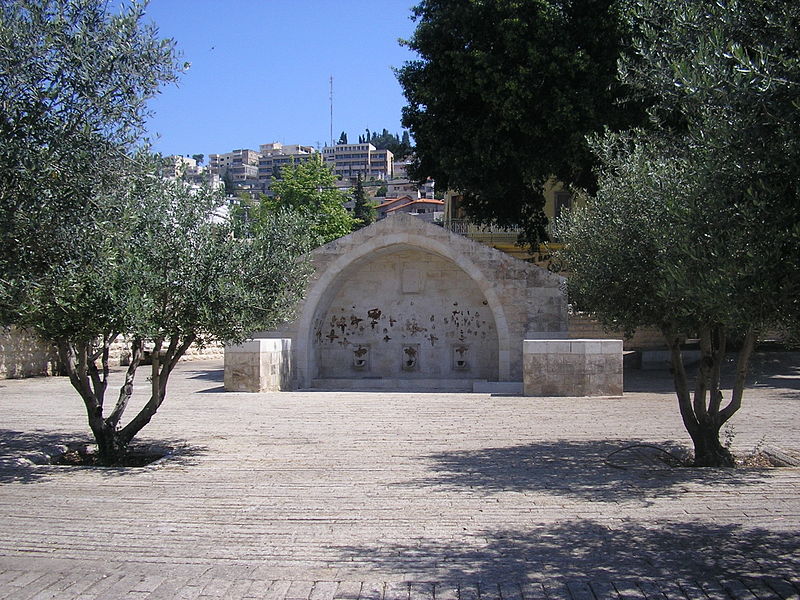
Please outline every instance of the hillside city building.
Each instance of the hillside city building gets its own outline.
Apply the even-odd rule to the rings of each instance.
[[[386,149],[377,150],[370,142],[360,144],[338,144],[334,146],[325,146],[322,151],[325,162],[330,165],[334,173],[339,177],[355,181],[360,175],[363,180],[375,179],[390,180],[393,176],[394,156],[392,152]]]

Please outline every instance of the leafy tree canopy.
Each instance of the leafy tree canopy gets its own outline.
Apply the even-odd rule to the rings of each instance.
[[[321,158],[315,158],[284,166],[281,170],[281,179],[273,179],[272,187],[275,197],[264,201],[267,214],[281,207],[292,209],[306,215],[312,222],[311,231],[317,245],[321,245],[347,234],[353,230],[355,222],[343,205],[348,199],[347,195],[337,189],[335,176],[327,165],[322,162]]]
[[[297,255],[306,250],[307,223],[278,211],[253,239],[244,243],[231,237],[228,224],[219,221],[219,197],[208,189],[192,189],[183,180],[164,181],[160,176],[163,160],[133,150],[142,132],[147,100],[163,84],[175,80],[180,69],[172,41],[159,39],[154,28],[143,24],[143,5],[134,3],[110,13],[104,0],[10,0],[0,4],[0,162],[0,322],[33,331],[56,345],[72,384],[81,397],[103,461],[113,463],[163,402],[170,372],[191,343],[212,340],[238,340],[251,331],[284,319],[299,295],[307,272]],[[131,340],[132,361],[113,409],[105,405],[111,343],[122,334]],[[146,339],[153,345],[150,400],[126,425],[122,421]]]
[[[377,149],[387,149],[392,152],[396,159],[401,159],[411,154],[412,148],[408,131],[403,131],[402,137],[396,134],[391,134],[385,127],[379,135],[377,132],[371,132],[367,128],[365,136],[359,136],[359,143],[370,143]]]
[[[651,129],[604,135],[592,145],[601,163],[597,197],[570,218],[565,227],[571,300],[580,308],[594,312],[606,325],[630,330],[649,324],[660,327],[672,352],[675,383],[683,421],[694,442],[697,465],[732,464],[732,457],[719,442],[719,429],[740,407],[750,354],[759,331],[782,324],[798,327],[800,284],[800,112],[800,48],[797,35],[800,13],[796,3],[783,1],[705,3],[698,0],[638,2],[630,13],[636,31],[635,54],[623,64],[621,75],[635,93],[657,99],[649,112]],[[692,396],[680,356],[681,335],[698,335],[703,356]],[[741,345],[735,381],[728,401],[724,401],[720,377],[728,337]]]
[[[622,91],[617,81],[617,61],[626,45],[626,32],[618,3],[612,0],[540,0],[521,2],[514,0],[423,0],[413,11],[418,24],[413,37],[405,43],[421,57],[400,67],[397,74],[408,104],[403,110],[403,123],[414,137],[416,158],[411,174],[419,180],[433,177],[440,189],[455,189],[464,193],[464,206],[472,220],[504,226],[523,225],[528,243],[546,238],[543,188],[549,177],[590,190],[596,186],[592,172],[595,162],[584,137],[607,126],[615,128],[640,120],[642,111],[621,105]]]
[[[157,39],[155,28],[142,24],[143,5],[135,3],[117,13],[107,12],[106,3],[99,0],[13,0],[0,4],[0,71],[4,73],[0,87],[0,274],[0,320],[25,323],[17,287],[26,285],[32,294],[38,277],[53,277],[53,269],[89,265],[106,251],[91,241],[91,232],[83,227],[99,206],[98,197],[112,194],[131,168],[128,152],[142,131],[147,101],[162,84],[175,81],[180,68],[172,41]],[[99,318],[109,286],[82,290],[91,297]],[[84,326],[85,317],[73,321],[76,332]]]

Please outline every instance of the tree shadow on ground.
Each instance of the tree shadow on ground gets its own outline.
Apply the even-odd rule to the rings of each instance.
[[[221,386],[217,386],[196,391],[196,393],[203,394],[219,394],[224,393],[228,390],[222,384]]]
[[[204,369],[194,368],[186,371],[186,377],[189,379],[213,382],[221,384],[213,387],[199,390],[195,393],[201,393],[205,394],[212,393],[223,393],[227,391],[223,385],[224,379],[224,369],[217,368],[209,369]]]
[[[224,382],[224,369],[220,368],[209,368],[207,369],[195,368],[185,370],[185,376],[189,379],[202,380],[207,381],[220,382]]]
[[[720,524],[704,522],[639,524],[627,522],[611,526],[594,520],[582,519],[521,529],[509,529],[466,534],[456,540],[423,538],[404,543],[383,543],[368,547],[339,546],[338,550],[354,568],[370,568],[401,573],[413,579],[420,573],[441,582],[579,580],[619,581],[650,579],[697,581],[707,582],[715,578],[779,576],[794,577],[800,570],[800,539],[795,532],[774,531],[735,524]]]
[[[81,447],[94,444],[94,440],[86,435],[63,432],[48,432],[40,431],[26,432],[4,429],[0,429],[0,483],[33,483],[44,480],[60,473],[88,471],[107,477],[119,477],[143,472],[143,469],[156,468],[165,464],[176,465],[190,465],[195,463],[197,457],[205,453],[207,449],[199,446],[191,446],[183,439],[157,439],[143,438],[135,440],[131,445],[131,451],[160,453],[164,455],[164,459],[139,467],[111,467],[60,465],[50,464],[53,458],[63,453],[65,449]]]
[[[800,353],[777,352],[773,353],[760,353],[754,356],[750,370],[750,379],[752,387],[761,388],[774,388],[783,389],[790,393],[800,390]],[[795,397],[800,398],[797,394],[790,394]]]
[[[643,443],[635,440],[556,440],[512,446],[440,452],[422,457],[429,465],[430,476],[412,481],[411,485],[450,491],[469,488],[491,493],[537,491],[554,495],[608,503],[635,499],[647,504],[656,498],[677,497],[690,485],[738,486],[763,482],[769,477],[769,469],[724,469],[676,467],[661,461],[667,454],[648,447],[619,451],[630,446],[638,446]],[[677,445],[665,443],[663,447],[677,457],[686,459],[686,449]]]
[[[674,383],[670,371],[666,369],[643,370],[636,367],[625,367],[623,375],[623,383],[624,393],[642,393],[665,394],[675,394]]]

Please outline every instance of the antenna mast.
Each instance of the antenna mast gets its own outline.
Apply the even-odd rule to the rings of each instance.
[[[331,75],[329,80],[330,86],[330,138],[331,146],[335,145],[334,144],[333,129],[333,76]]]

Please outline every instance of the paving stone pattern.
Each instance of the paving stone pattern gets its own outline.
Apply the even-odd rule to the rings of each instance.
[[[642,447],[608,455],[630,444],[658,444],[679,453],[687,444],[667,372],[627,372],[623,398],[531,398],[469,394],[291,392],[254,394],[223,392],[221,362],[193,362],[179,365],[163,408],[141,436],[144,442],[175,447],[174,455],[154,465],[136,469],[96,469],[43,465],[41,451],[88,438],[81,402],[63,377],[0,381],[0,598],[38,599],[173,598],[264,598],[274,600],[499,600],[635,598],[659,600],[797,598],[800,591],[800,468],[686,469],[665,465],[661,452]],[[740,455],[766,445],[799,452],[796,434],[800,407],[800,354],[762,354],[757,356],[753,381],[728,436]]]

